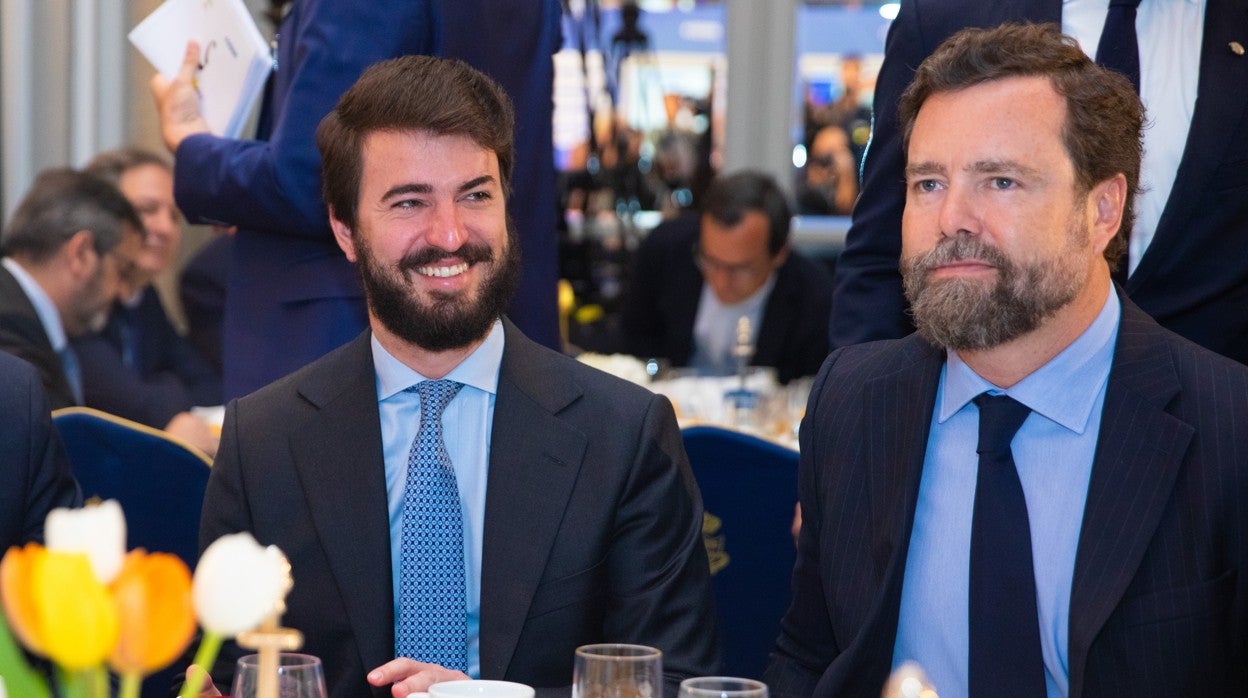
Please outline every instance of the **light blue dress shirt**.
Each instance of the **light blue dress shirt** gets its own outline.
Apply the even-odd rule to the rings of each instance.
[[[443,415],[443,436],[455,473],[463,513],[468,643],[468,676],[479,679],[480,582],[487,480],[491,433],[504,341],[502,322],[497,320],[485,341],[445,377],[465,385],[448,405]],[[392,356],[372,337],[372,351],[377,381],[391,542],[392,568],[392,588],[398,590],[401,570],[402,517],[409,451],[419,429],[420,403],[418,394],[406,392],[407,388],[427,379]],[[394,618],[399,618],[399,597],[394,595]]]
[[[775,285],[776,275],[774,271],[759,290],[738,304],[727,305],[719,301],[710,285],[703,283],[693,330],[693,351],[688,367],[695,369],[702,375],[735,375],[737,371],[737,361],[733,351],[737,343],[737,323],[742,316],[749,318],[751,334],[750,343],[756,347],[765,305]]]
[[[1094,322],[1066,349],[1033,373],[1004,392],[978,375],[951,351],[940,379],[908,553],[893,660],[895,666],[909,660],[920,664],[942,698],[966,697],[968,676],[970,539],[977,470],[978,410],[971,400],[980,393],[1007,394],[1033,410],[1015,436],[1012,449],[1028,510],[1047,691],[1050,698],[1068,695],[1069,675],[1067,640],[1071,589],[1076,553],[1121,309],[1120,302],[1113,290]]]

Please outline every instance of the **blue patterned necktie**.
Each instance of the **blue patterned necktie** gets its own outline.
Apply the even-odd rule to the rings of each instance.
[[[1046,694],[1045,672],[1040,637],[1028,512],[1011,447],[1012,439],[1031,411],[1009,396],[983,394],[973,399],[979,410],[978,471],[973,514],[970,569],[969,609],[969,694],[971,698],[993,698],[1000,696],[1043,698]]]
[[[58,351],[64,374],[71,389],[76,405],[84,405],[84,396],[81,369],[75,352],[72,347],[67,345]]]
[[[461,383],[449,380],[424,381],[409,389],[420,396],[420,428],[410,448],[402,518],[400,612],[396,632],[396,655],[463,671],[467,670],[467,617],[462,514],[455,474],[442,436],[442,415],[447,405],[462,387]]]

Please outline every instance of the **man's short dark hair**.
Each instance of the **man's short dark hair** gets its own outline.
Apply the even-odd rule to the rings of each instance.
[[[145,227],[132,205],[116,187],[103,179],[67,168],[45,170],[37,176],[33,185],[20,202],[4,231],[0,245],[4,254],[22,257],[35,264],[41,264],[51,259],[69,239],[82,230],[91,231],[95,251],[101,255],[110,253],[120,242],[125,224],[141,235]]]
[[[322,159],[323,195],[335,218],[354,228],[356,224],[362,169],[361,147],[366,136],[378,131],[425,131],[440,136],[456,135],[467,137],[479,146],[496,153],[504,194],[509,193],[514,157],[512,105],[503,88],[490,78],[461,61],[418,55],[409,55],[372,64],[341,98],[333,111],[322,120],[317,131],[317,143]]]
[[[98,153],[83,169],[86,173],[108,181],[115,186],[119,186],[122,175],[129,170],[143,166],[151,165],[159,167],[172,173],[172,166],[169,159],[152,151],[136,147],[124,147]]]
[[[919,67],[912,82],[900,98],[899,112],[905,151],[921,105],[933,94],[956,91],[982,83],[1012,77],[1047,77],[1056,92],[1065,98],[1066,116],[1062,132],[1064,146],[1072,161],[1080,194],[1086,194],[1094,185],[1121,173],[1126,176],[1127,192],[1120,229],[1103,253],[1113,268],[1126,250],[1126,236],[1135,220],[1134,197],[1138,189],[1142,151],[1143,106],[1131,83],[1123,75],[1095,64],[1056,24],[1005,24],[993,29],[972,28],[959,31],[944,42]]]
[[[761,172],[752,170],[744,170],[718,177],[712,181],[706,192],[702,212],[727,227],[739,224],[747,211],[760,211],[767,217],[769,225],[768,252],[773,258],[787,243],[790,229],[791,211],[784,195],[771,177]]]

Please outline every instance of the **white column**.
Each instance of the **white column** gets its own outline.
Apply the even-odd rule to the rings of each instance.
[[[731,171],[747,167],[759,169],[773,176],[784,191],[792,194],[792,128],[796,120],[793,87],[795,68],[795,25],[798,0],[727,0],[726,32],[727,74],[727,111],[723,171]]]

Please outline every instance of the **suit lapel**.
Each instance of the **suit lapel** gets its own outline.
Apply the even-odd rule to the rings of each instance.
[[[1194,429],[1166,412],[1166,406],[1176,398],[1180,389],[1175,367],[1164,343],[1156,338],[1163,330],[1131,303],[1123,299],[1123,314],[1105,400],[1072,583],[1068,645],[1072,697],[1081,694],[1089,647],[1122,598],[1141,561],[1169,498]]]
[[[878,579],[884,579],[904,559],[911,531],[938,383],[943,362],[943,354],[913,335],[906,342],[904,365],[898,370],[871,381],[864,390],[863,405],[865,432],[862,436],[867,440],[869,492],[873,530],[870,545]]]
[[[294,430],[290,445],[294,464],[303,488],[312,522],[344,604],[365,670],[379,665],[394,657],[390,533],[375,377],[368,332],[364,333],[300,385],[300,393],[316,410]]]
[[[1211,181],[1227,153],[1225,145],[1232,140],[1248,107],[1248,57],[1235,54],[1230,47],[1231,42],[1248,43],[1248,5],[1241,0],[1207,0],[1197,96],[1185,148],[1172,189],[1152,240],[1135,271],[1128,279],[1127,290],[1132,293],[1165,261],[1173,258],[1173,248],[1182,244],[1187,222],[1192,216],[1192,209],[1203,202],[1201,193],[1216,185]]]
[[[578,474],[587,445],[586,435],[565,425],[556,414],[581,396],[580,386],[562,378],[542,349],[522,335],[510,322],[504,320],[506,337],[493,423],[486,501],[481,582],[480,670],[482,678],[504,678]]]

